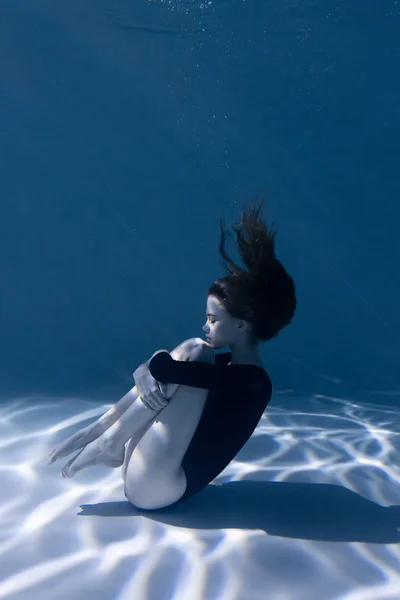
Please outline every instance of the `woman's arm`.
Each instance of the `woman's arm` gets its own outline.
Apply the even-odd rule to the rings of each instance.
[[[175,361],[167,351],[161,351],[153,356],[149,363],[149,369],[152,376],[158,381],[164,383],[172,383],[205,389],[210,389],[227,377],[228,373],[230,379],[236,380],[236,375],[237,371],[234,369],[227,370],[227,366],[196,361]]]
[[[156,387],[165,399],[169,400],[180,386],[178,384],[168,383],[164,383],[156,379],[152,374],[149,367],[153,357],[160,353],[169,354],[167,350],[157,350],[150,358],[147,362],[140,365],[133,374],[135,381],[142,383],[142,388],[147,389],[149,393],[154,392]]]

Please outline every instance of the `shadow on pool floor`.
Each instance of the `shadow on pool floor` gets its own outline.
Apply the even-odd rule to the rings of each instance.
[[[290,538],[323,541],[346,542],[362,542],[383,544],[400,543],[400,506],[383,507],[341,486],[330,484],[279,482],[256,482],[247,480],[219,485],[210,485],[202,492],[178,506],[152,511],[142,511],[132,506],[128,501],[99,503],[81,505],[81,516],[119,517],[124,516],[145,516],[152,520],[179,527],[199,529],[252,529],[263,530],[270,535]]]

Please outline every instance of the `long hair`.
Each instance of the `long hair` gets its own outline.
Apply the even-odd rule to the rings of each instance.
[[[264,204],[264,197],[260,201],[256,200],[249,206],[244,207],[239,225],[231,227],[236,235],[236,244],[243,266],[236,263],[228,256],[225,245],[228,235],[224,218],[220,222],[220,238],[219,249],[224,269],[230,274],[217,280],[210,286],[208,294],[217,297],[231,316],[251,322],[254,339],[258,341],[266,341],[277,336],[279,332],[292,321],[296,308],[295,283],[275,255],[275,239],[277,231],[274,227],[268,228],[262,215]]]

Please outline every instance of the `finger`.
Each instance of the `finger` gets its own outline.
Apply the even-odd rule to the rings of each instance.
[[[159,392],[155,392],[151,394],[150,398],[150,402],[153,409],[158,411],[164,408],[165,404],[164,400],[162,396]]]
[[[160,400],[157,395],[158,394],[153,394],[151,398],[151,404],[154,410],[160,411]]]
[[[166,407],[168,403],[168,401],[162,396],[160,397],[158,397],[157,400],[158,409],[160,410]]]
[[[147,409],[150,411],[154,411],[153,412],[157,410],[156,404],[154,402],[153,398],[152,398],[148,396],[144,399],[143,397],[142,400],[142,401]]]

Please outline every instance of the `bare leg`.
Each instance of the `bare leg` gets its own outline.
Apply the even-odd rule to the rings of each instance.
[[[126,441],[131,440],[130,451],[135,447],[125,470],[125,493],[133,504],[132,486],[138,485],[145,497],[136,499],[136,505],[145,508],[148,502],[160,502],[159,487],[154,488],[154,480],[163,487],[161,502],[171,503],[171,497],[182,495],[186,486],[186,479],[181,467],[181,461],[198,423],[208,394],[208,390],[182,386],[178,386],[168,405],[157,413],[147,408],[140,398],[131,405],[114,425],[96,440],[89,444],[65,466],[62,473],[64,477],[72,477],[80,470],[90,466],[103,465],[114,467],[123,465]],[[191,348],[191,359],[214,362],[214,355],[212,349],[204,344],[197,344]],[[177,478],[179,474],[179,489],[177,490]],[[143,477],[146,482],[146,489],[143,485]],[[149,481],[153,488],[148,490]],[[134,479],[131,478],[134,470]]]
[[[189,387],[181,385],[175,393],[168,404],[159,414],[152,425],[136,445],[129,443],[126,455],[124,470],[125,496],[135,507],[147,509],[157,509],[171,505],[184,495],[187,485],[186,475],[182,466],[183,458],[196,430],[208,396],[208,390]],[[214,363],[214,354],[211,348],[204,344],[192,349],[190,360]]]
[[[153,424],[134,447],[128,446],[124,474],[124,489],[126,498],[136,507],[146,509],[157,509],[171,505],[184,495],[187,485],[186,475],[182,466],[183,458],[195,432],[203,411],[208,395],[208,390],[189,387],[181,385],[169,403],[160,413]]]
[[[102,435],[108,428],[112,426],[127,409],[138,397],[137,391],[135,386],[102,416],[98,420],[77,432],[59,444],[50,454],[48,460],[48,465],[76,451],[81,449],[88,444]]]
[[[113,467],[121,466],[124,461],[126,443],[131,440],[130,447],[134,447],[153,424],[157,417],[165,408],[160,411],[149,410],[139,397],[122,413],[117,421],[95,440],[86,445],[74,458],[67,463],[62,471],[63,477],[72,477],[80,470],[89,466],[102,465]],[[190,357],[204,355],[204,342],[199,345],[198,340],[187,340],[171,353],[174,358],[186,360]],[[166,397],[173,397],[180,386],[176,384],[169,384],[165,389]],[[212,350],[207,351],[208,358],[214,358]],[[193,388],[198,395],[200,391]],[[192,388],[185,388],[191,390]]]
[[[117,421],[121,416],[138,398],[138,394],[136,386],[135,386],[103,415],[98,420],[77,432],[59,444],[50,454],[48,460],[48,465],[75,452],[82,449],[87,445],[99,437]],[[189,339],[184,341],[171,352],[171,356],[176,360],[189,360],[193,348],[197,340],[193,339]],[[178,389],[178,385],[172,384],[160,384],[160,389],[165,398],[171,398],[174,393]],[[147,429],[146,427],[143,434]]]

